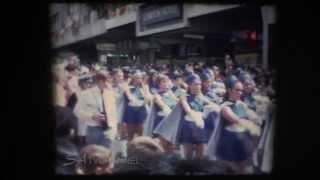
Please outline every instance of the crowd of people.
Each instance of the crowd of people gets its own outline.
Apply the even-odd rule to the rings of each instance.
[[[172,175],[181,174],[185,175],[190,174],[212,175],[217,174],[248,174],[265,172],[268,156],[272,135],[275,99],[274,82],[275,72],[236,65],[227,55],[226,64],[222,67],[212,64],[198,62],[178,66],[166,64],[162,65],[148,64],[116,67],[97,65],[83,65],[76,54],[68,53],[54,58],[53,71],[54,109],[56,121],[55,133],[56,145],[56,174],[93,174],[97,175],[110,174],[141,174],[146,175],[161,174]]]

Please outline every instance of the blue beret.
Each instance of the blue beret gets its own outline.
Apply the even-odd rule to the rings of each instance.
[[[192,74],[188,76],[186,80],[186,82],[189,86],[194,80],[198,80],[201,81],[200,77],[196,74]]]
[[[176,80],[178,78],[182,77],[180,73],[176,71],[174,72],[170,75],[170,77],[171,79]]]
[[[236,76],[232,75],[231,75],[227,77],[225,81],[225,84],[226,88],[232,88],[239,80]]]
[[[237,67],[233,73],[234,75],[238,77],[239,75],[240,74],[245,72],[241,69],[243,68],[238,67],[238,69]]]
[[[250,75],[248,73],[242,72],[238,75],[238,79],[242,82],[246,81],[247,80],[251,80],[252,79]]]
[[[208,73],[202,73],[200,76],[201,80],[204,81],[208,81],[210,77]]]
[[[213,70],[209,68],[206,68],[204,71],[204,73],[210,74],[208,75],[214,74]]]
[[[193,74],[193,73],[189,71],[185,71],[184,74],[185,77],[187,77]]]

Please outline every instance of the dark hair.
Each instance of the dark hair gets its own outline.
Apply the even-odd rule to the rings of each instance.
[[[151,138],[146,136],[138,136],[140,137],[135,137],[132,141],[128,143],[128,149],[127,147],[128,155],[128,156],[132,155],[139,156],[153,156],[159,154],[163,154],[164,152],[163,148],[156,142]]]
[[[111,150],[108,149],[103,146],[97,145],[91,144],[93,145],[89,145],[81,149],[80,156],[81,161],[80,162],[78,165],[78,169],[79,167],[83,172],[85,174],[94,174],[97,166],[107,166],[111,164],[112,162],[112,154]]]
[[[70,64],[66,66],[65,69],[66,71],[71,72],[76,70],[78,68],[74,65],[70,65]]]
[[[231,75],[227,77],[224,83],[225,83],[226,88],[229,89],[233,88],[236,83],[239,82],[240,82],[238,78],[234,75]]]
[[[95,80],[98,81],[106,81],[107,79],[106,75],[101,73],[97,73],[95,77]]]
[[[232,75],[231,75],[227,77],[224,82],[225,85],[227,90],[229,90],[233,88],[237,82],[240,82],[238,78],[236,76]],[[223,100],[225,101],[227,100],[229,96],[228,92],[224,94]]]

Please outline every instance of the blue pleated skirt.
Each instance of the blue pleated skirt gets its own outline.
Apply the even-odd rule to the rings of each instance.
[[[124,117],[123,118],[125,123],[136,124],[140,124],[144,122],[147,116],[147,111],[145,106],[138,107],[134,107],[130,106],[127,105],[124,113]]]
[[[193,122],[187,121],[183,118],[182,121],[182,125],[181,134],[179,138],[179,143],[184,144],[206,144],[208,143],[210,134],[209,134],[214,128],[214,122],[216,114],[214,113],[210,113],[206,119],[204,119],[205,123],[205,125],[203,129],[196,126],[197,125]]]
[[[251,137],[248,131],[242,132],[232,132],[225,129],[222,129],[220,139],[218,143],[217,152],[219,158],[223,160],[232,161],[242,161],[247,160],[250,154],[250,150],[251,144],[252,142]]]

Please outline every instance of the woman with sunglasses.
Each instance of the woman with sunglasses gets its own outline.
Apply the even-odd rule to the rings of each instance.
[[[251,151],[253,137],[260,137],[260,127],[253,122],[249,120],[251,118],[247,110],[248,110],[245,104],[241,101],[241,97],[243,90],[243,84],[233,74],[227,78],[225,82],[227,89],[227,97],[226,102],[223,103],[221,108],[221,119],[222,127],[217,147],[217,155],[218,159],[224,161],[234,168],[234,170],[240,174],[244,174],[248,173],[247,167],[251,158],[252,149]]]
[[[238,75],[238,79],[240,80],[244,87],[244,91],[241,98],[243,102],[245,102],[248,106],[250,108],[253,110],[256,110],[256,102],[253,96],[256,92],[255,84],[253,80],[249,74],[244,72],[242,72]]]

